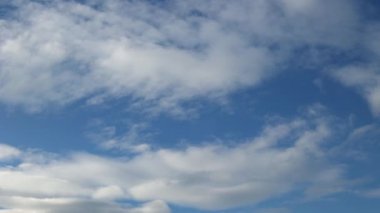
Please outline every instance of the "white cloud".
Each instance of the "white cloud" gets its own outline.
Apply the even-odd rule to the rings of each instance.
[[[2,194],[0,205],[6,209],[55,212],[73,212],[83,209],[99,207],[97,212],[119,212],[123,207],[118,200],[154,201],[148,205],[136,208],[131,212],[159,212],[151,209],[160,208],[164,213],[169,211],[165,203],[169,203],[203,209],[218,210],[261,202],[295,190],[303,190],[308,197],[315,198],[344,190],[343,168],[330,162],[328,152],[321,148],[331,135],[329,120],[322,118],[317,119],[312,116],[305,119],[301,118],[289,122],[267,126],[260,135],[250,141],[235,146],[213,145],[193,145],[183,149],[165,149],[151,150],[136,154],[128,158],[99,156],[86,153],[77,153],[65,156],[43,155],[44,160],[40,161],[41,155],[36,158],[30,157],[30,152],[22,156],[18,165],[0,167],[0,179]]]
[[[22,106],[30,110],[38,110],[50,105],[63,105],[84,98],[90,98],[88,103],[98,103],[107,98],[130,96],[139,103],[159,109],[173,109],[182,101],[198,97],[217,97],[225,95],[239,88],[257,85],[270,76],[280,67],[275,65],[290,56],[283,51],[293,47],[308,44],[342,47],[350,44],[357,23],[355,10],[350,2],[338,0],[329,1],[327,5],[313,0],[306,1],[253,1],[239,0],[232,3],[228,1],[177,1],[163,8],[145,2],[107,1],[90,1],[85,4],[63,1],[53,1],[49,3],[39,3],[27,1],[19,1],[15,18],[3,19],[0,24],[0,102],[8,104]],[[274,52],[272,47],[280,43],[281,49]],[[96,10],[91,5],[95,4],[100,9]]]
[[[119,11],[113,8],[101,12],[76,3],[61,3],[43,5],[28,3],[21,7],[21,21],[2,22],[2,28],[7,29],[1,35],[1,51],[0,55],[1,77],[0,100],[7,103],[37,108],[49,104],[63,104],[98,93],[105,93],[112,96],[130,96],[145,100],[155,100],[165,108],[175,104],[176,100],[186,99],[205,94],[223,94],[237,87],[256,84],[269,74],[267,49],[249,45],[235,33],[224,32],[220,24],[211,20],[200,21],[200,30],[192,27],[194,21],[179,20],[175,22],[175,14],[156,8],[158,14],[145,13],[141,14],[135,11],[156,9],[147,4],[127,3],[120,5],[127,11]],[[170,23],[174,30],[179,27],[196,37],[195,43],[186,48],[187,38],[173,38],[178,40],[171,44],[172,40],[163,27]],[[193,45],[203,45],[207,47],[202,51],[191,50]],[[158,26],[151,25],[153,20],[158,22]]]
[[[124,193],[122,189],[120,187],[116,186],[106,186],[108,187],[104,187],[97,190],[93,196],[95,199],[99,199],[104,200],[102,199],[114,200],[118,198],[122,198],[124,197]]]
[[[0,144],[0,161],[3,161],[11,159],[19,156],[21,152],[17,148],[4,144]]]

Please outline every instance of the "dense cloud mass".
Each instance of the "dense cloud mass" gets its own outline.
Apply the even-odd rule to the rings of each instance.
[[[190,146],[185,149],[163,149],[144,151],[130,158],[104,157],[86,153],[76,153],[59,157],[55,155],[21,150],[16,164],[0,167],[0,178],[2,194],[0,198],[0,205],[8,211],[65,212],[81,212],[85,210],[97,212],[169,212],[166,202],[201,209],[217,210],[255,203],[274,197],[278,197],[294,190],[302,190],[307,197],[320,197],[345,190],[344,171],[342,166],[332,164],[327,150],[323,148],[331,136],[331,123],[328,118],[298,118],[292,121],[266,126],[260,135],[245,143],[233,146],[217,145]],[[140,208],[128,207],[128,199],[149,202]]]
[[[64,105],[83,98],[90,104],[99,103],[108,98],[129,96],[137,103],[153,103],[155,109],[173,109],[181,102],[199,97],[217,98],[232,92],[239,88],[256,86],[275,73],[285,69],[284,61],[299,56],[294,54],[297,48],[313,47],[324,47],[339,50],[345,50],[354,47],[358,38],[359,16],[352,1],[335,0],[323,2],[315,0],[251,1],[165,1],[154,4],[144,1],[85,1],[81,3],[73,1],[56,1],[47,2],[19,0],[11,3],[14,9],[9,17],[0,21],[0,101],[8,105],[21,106],[31,111],[40,110],[52,105]]]

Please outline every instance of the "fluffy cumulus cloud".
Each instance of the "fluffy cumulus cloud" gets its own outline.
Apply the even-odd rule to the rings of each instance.
[[[328,118],[320,118],[308,117],[280,123],[269,125],[256,137],[246,142],[231,146],[221,145],[191,145],[184,149],[162,149],[148,150],[129,157],[108,157],[79,152],[63,156],[32,152],[25,149],[18,158],[19,163],[0,166],[0,177],[1,187],[0,206],[4,208],[3,212],[82,212],[86,210],[93,212],[170,212],[168,204],[173,204],[201,209],[218,210],[256,203],[286,194],[295,190],[301,191],[309,198],[320,197],[345,190],[344,169],[339,165],[332,163],[326,144],[330,139],[333,126]],[[130,201],[146,202],[140,208],[129,205]]]
[[[149,1],[105,1],[91,0],[78,2],[72,1],[28,1],[21,0],[12,2],[8,16],[0,19],[0,102],[11,105],[21,106],[29,110],[39,110],[50,105],[62,105],[84,99],[91,103],[98,103],[110,98],[130,96],[137,103],[153,103],[155,109],[173,109],[181,102],[197,97],[217,98],[243,87],[255,86],[283,67],[281,63],[292,56],[291,52],[296,48],[304,46],[327,46],[333,48],[348,48],[356,38],[357,14],[351,1],[333,0],[323,2],[315,0],[268,1],[258,0],[253,1],[241,0],[232,2],[228,1],[164,1],[154,4]]]

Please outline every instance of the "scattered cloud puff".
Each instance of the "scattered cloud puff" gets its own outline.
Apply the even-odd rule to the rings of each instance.
[[[19,0],[11,3],[16,9],[0,21],[0,102],[8,105],[21,106],[30,111],[40,110],[51,105],[60,106],[79,100],[87,99],[89,104],[98,104],[109,98],[130,97],[137,103],[158,110],[175,110],[180,103],[197,97],[218,98],[241,88],[255,86],[282,69],[284,60],[293,56],[292,50],[305,46],[327,46],[331,48],[349,48],[357,37],[358,15],[352,1],[334,0],[322,2],[315,0],[267,1],[259,0],[251,1],[243,0],[233,1],[172,1],[164,2],[165,7],[145,1],[85,1],[81,3],[73,1],[59,1],[43,2]]]
[[[13,147],[5,144],[0,144],[0,162],[3,161],[9,160],[18,157],[21,153],[21,151],[16,148]]]
[[[101,148],[107,150],[117,150],[130,152],[135,153],[144,152],[149,150],[152,148],[150,144],[152,137],[152,133],[148,132],[147,129],[148,125],[145,123],[140,123],[138,124],[133,124],[129,126],[128,130],[121,135],[118,134],[116,127],[112,126],[107,126],[103,127],[102,125],[92,125],[96,127],[95,130],[90,130],[87,134],[88,138],[97,144]]]
[[[106,157],[82,152],[65,155],[55,155],[23,151],[19,158],[19,164],[0,166],[0,176],[1,188],[0,205],[7,212],[35,211],[40,212],[81,212],[85,210],[97,212],[169,212],[169,206],[165,203],[208,210],[218,210],[253,204],[284,195],[295,190],[304,192],[305,196],[311,199],[317,198],[345,190],[344,168],[332,162],[327,150],[323,146],[330,141],[332,125],[327,118],[316,118],[312,116],[307,118],[299,118],[292,121],[268,125],[258,136],[247,142],[232,146],[218,145],[191,145],[184,149],[158,149],[145,151],[129,157]],[[148,202],[141,207],[130,207],[128,201]]]

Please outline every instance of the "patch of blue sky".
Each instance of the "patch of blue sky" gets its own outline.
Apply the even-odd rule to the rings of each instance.
[[[302,203],[295,205],[292,209],[293,212],[306,212],[315,213],[320,212],[321,209],[325,209],[330,212],[341,212],[354,213],[359,211],[369,213],[376,213],[380,207],[378,199],[370,198],[365,198],[352,194],[342,194],[331,197],[323,199],[312,203],[308,202]]]

